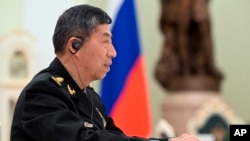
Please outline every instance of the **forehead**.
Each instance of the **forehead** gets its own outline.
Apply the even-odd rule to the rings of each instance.
[[[92,35],[97,35],[105,37],[112,37],[112,34],[110,30],[110,26],[107,24],[100,24],[102,25],[98,25],[94,31],[93,30]]]

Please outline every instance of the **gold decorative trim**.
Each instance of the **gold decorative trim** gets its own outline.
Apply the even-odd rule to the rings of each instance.
[[[216,114],[220,115],[225,118],[226,121],[231,124],[245,124],[245,121],[244,121],[236,115],[232,109],[222,98],[223,97],[215,97],[211,98],[206,102],[200,106],[200,107],[194,115],[189,121],[187,124],[187,130],[188,132],[193,134],[197,134],[197,129],[199,129],[202,125],[206,124],[205,123],[211,115]]]

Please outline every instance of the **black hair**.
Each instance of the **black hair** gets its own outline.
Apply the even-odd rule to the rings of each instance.
[[[66,43],[70,37],[76,37],[81,39],[83,45],[86,38],[88,38],[96,27],[101,24],[110,24],[112,23],[112,19],[110,18],[108,14],[101,9],[100,8],[89,5],[78,5],[70,8],[65,11],[59,18],[56,24],[53,37],[54,50],[56,53],[59,52],[63,52],[64,48],[64,47]]]

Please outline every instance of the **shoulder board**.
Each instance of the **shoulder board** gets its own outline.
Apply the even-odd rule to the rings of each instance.
[[[59,86],[62,87],[64,83],[64,78],[59,76],[52,76],[49,78]]]

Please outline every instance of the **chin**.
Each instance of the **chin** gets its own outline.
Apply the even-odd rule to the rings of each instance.
[[[103,79],[107,76],[105,75],[107,74],[103,75],[101,79]]]
[[[100,75],[96,78],[99,80],[101,80],[105,78],[106,76],[106,74],[102,74],[104,75]]]

